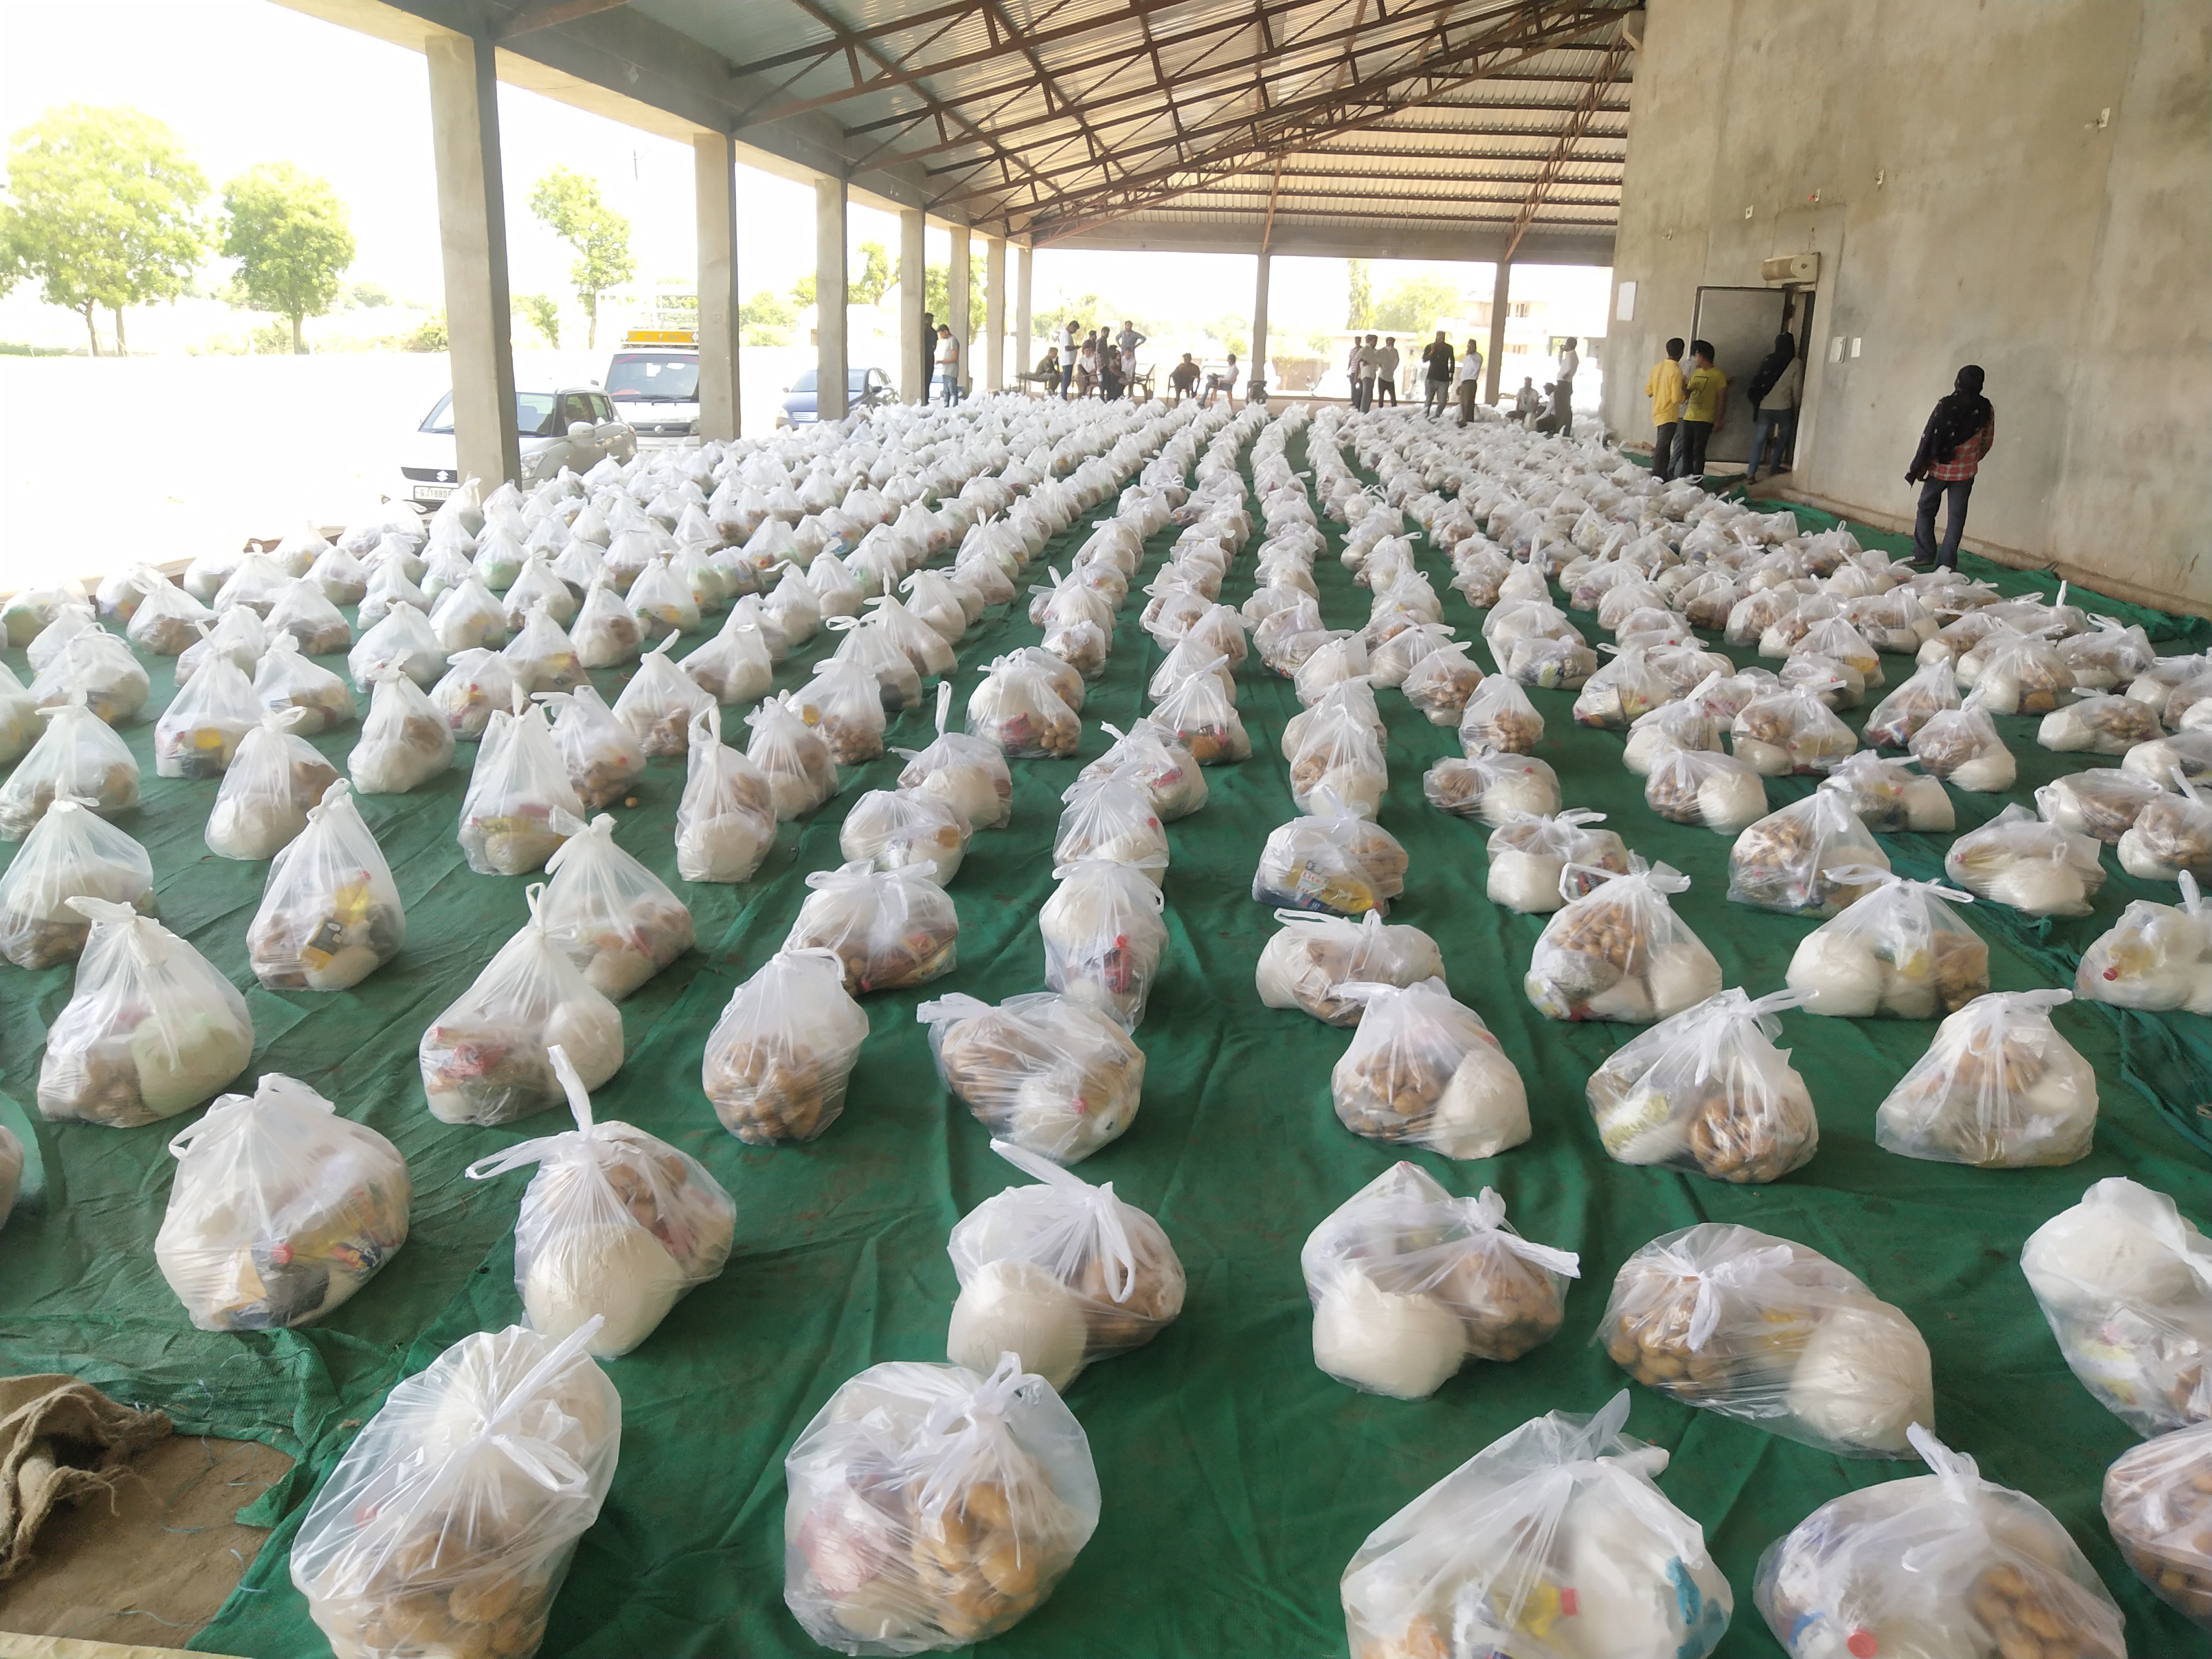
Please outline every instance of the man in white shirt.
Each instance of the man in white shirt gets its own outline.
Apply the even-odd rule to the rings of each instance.
[[[1361,410],[1371,409],[1374,404],[1376,384],[1381,364],[1381,349],[1376,334],[1365,335],[1360,349],[1355,406]]]
[[[1571,436],[1573,383],[1579,364],[1576,337],[1567,337],[1558,357],[1556,367],[1553,414],[1559,422],[1559,436]]]
[[[1061,367],[1060,386],[1060,394],[1064,401],[1068,398],[1070,386],[1075,372],[1078,343],[1077,324],[1071,319],[1064,321],[1056,340]]]
[[[1375,353],[1375,382],[1378,400],[1395,406],[1397,403],[1396,381],[1401,358],[1394,337],[1388,337],[1382,346]]]
[[[1457,373],[1458,425],[1464,427],[1473,419],[1484,368],[1484,360],[1475,340],[1470,338],[1460,360]]]

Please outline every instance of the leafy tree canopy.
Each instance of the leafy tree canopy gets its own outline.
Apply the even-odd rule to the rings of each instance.
[[[294,352],[304,354],[303,319],[328,313],[341,291],[341,280],[356,253],[347,209],[326,180],[304,173],[288,160],[260,164],[226,185],[223,200],[229,226],[221,252],[239,261],[238,284],[255,307],[290,319]]]
[[[595,348],[599,297],[607,290],[633,279],[637,268],[629,244],[630,228],[629,219],[605,205],[596,180],[564,166],[556,166],[539,179],[530,198],[531,212],[575,250],[577,257],[571,267],[570,281],[587,319],[587,348]]]

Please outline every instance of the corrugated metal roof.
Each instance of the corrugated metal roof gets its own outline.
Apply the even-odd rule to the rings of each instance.
[[[1611,228],[1617,216],[1631,58],[1620,28],[1633,0],[636,0],[633,9],[728,62],[738,135],[781,122],[834,123],[855,164],[914,168],[933,212],[1042,243],[1141,213],[1148,222],[1267,216],[1271,225],[1432,226],[1440,222]]]

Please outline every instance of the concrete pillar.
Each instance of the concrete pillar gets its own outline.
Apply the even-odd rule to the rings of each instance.
[[[926,307],[925,214],[920,210],[906,210],[900,213],[900,242],[898,267],[900,364],[897,382],[902,402],[925,403],[929,396],[929,373],[923,364],[934,348],[923,333],[922,318]]]
[[[1033,362],[1032,321],[1032,281],[1033,248],[1026,244],[1018,248],[1014,331],[1014,372],[1018,375],[1029,373]]]
[[[984,387],[988,392],[1000,392],[1005,389],[1004,354],[1006,324],[1006,240],[1000,237],[991,237],[986,240],[986,337],[984,360]]]
[[[493,52],[489,42],[443,34],[426,40],[457,458],[461,477],[479,477],[486,490],[520,476],[520,461],[501,153]]]
[[[739,435],[739,292],[735,227],[734,149],[728,134],[703,132],[694,135],[696,204],[698,258],[698,307],[696,338],[700,358],[699,434],[708,440],[732,440]]]
[[[817,416],[825,421],[841,420],[848,414],[847,295],[847,186],[841,179],[817,178]]]
[[[1261,384],[1264,391],[1267,374],[1272,254],[1264,251],[1257,256],[1252,327],[1251,352],[1246,376],[1247,397],[1249,402],[1255,382]]]
[[[939,322],[950,322],[958,349],[957,362],[959,383],[963,389],[974,384],[973,367],[970,358],[970,228],[964,224],[952,225],[948,287],[950,317]]]
[[[1496,266],[1487,358],[1485,371],[1484,401],[1493,407],[1498,404],[1506,321],[1510,301],[1510,261],[1501,260]]]

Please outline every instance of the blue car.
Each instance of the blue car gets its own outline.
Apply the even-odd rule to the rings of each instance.
[[[848,412],[853,412],[896,401],[896,390],[882,369],[854,368],[848,370]],[[811,368],[804,370],[785,394],[777,424],[781,427],[811,423],[817,419],[817,370]]]

